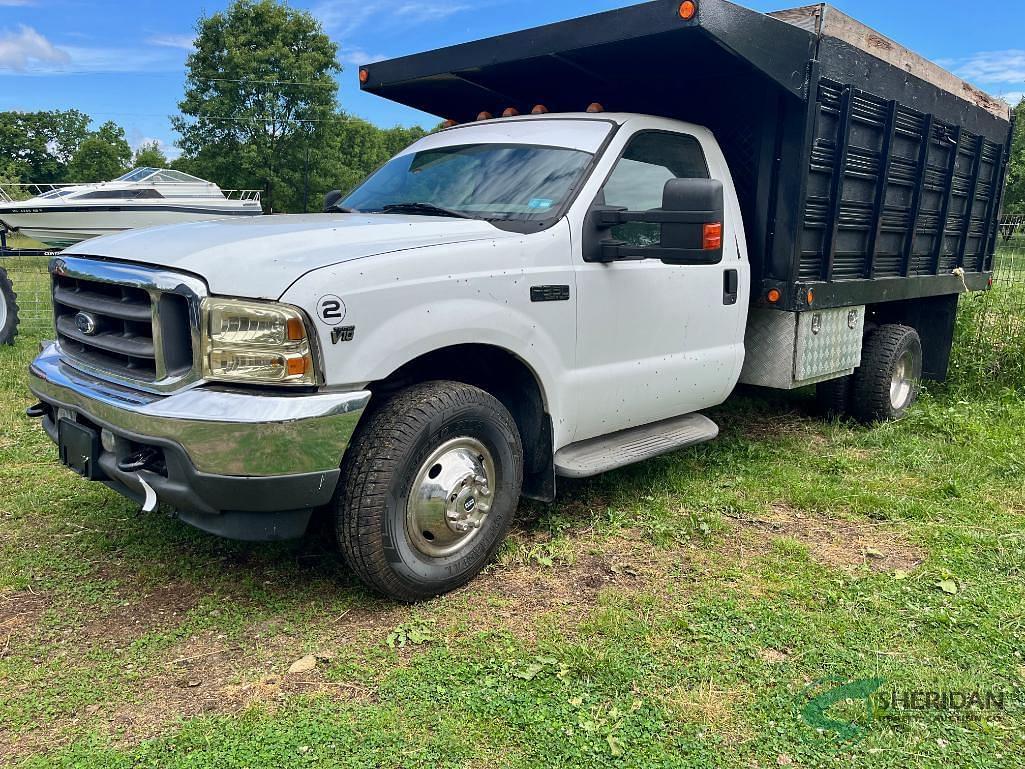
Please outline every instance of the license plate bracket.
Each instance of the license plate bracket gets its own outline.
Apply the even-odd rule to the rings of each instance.
[[[104,476],[99,464],[99,458],[101,450],[100,437],[98,431],[66,418],[58,420],[58,442],[60,459],[63,464],[80,475],[90,480],[101,480]]]

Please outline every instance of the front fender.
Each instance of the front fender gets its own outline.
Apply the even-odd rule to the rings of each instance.
[[[461,344],[484,344],[507,350],[521,359],[538,376],[549,412],[557,424],[565,394],[559,390],[575,355],[576,298],[559,302],[531,302],[531,285],[571,285],[576,282],[569,264],[568,228],[555,227],[545,232],[487,242],[459,244],[378,256],[321,269],[303,277],[287,291],[281,300],[305,308],[316,326],[327,384],[332,387],[359,387],[384,379],[410,361],[434,351]],[[341,317],[325,317],[317,310],[330,295],[342,302]],[[331,333],[340,328],[351,329],[351,334]]]

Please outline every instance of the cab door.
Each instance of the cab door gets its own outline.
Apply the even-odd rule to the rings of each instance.
[[[586,216],[591,217],[595,206],[620,206],[634,212],[660,208],[666,182],[675,178],[715,178],[724,181],[727,190],[721,264],[667,265],[657,259],[603,263],[584,262],[580,248],[576,248],[577,315],[577,349],[574,394],[577,407],[576,441],[697,411],[722,402],[735,386],[742,366],[748,290],[746,252],[741,249],[743,234],[736,197],[721,153],[709,133],[706,139],[710,154],[695,135],[668,130],[638,130],[627,140]],[[659,224],[631,223],[615,227],[608,236],[635,246],[659,245],[661,232]]]

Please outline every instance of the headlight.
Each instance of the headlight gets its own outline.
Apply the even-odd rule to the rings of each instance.
[[[210,298],[203,302],[204,344],[203,357],[204,377],[212,380],[268,384],[309,385],[318,384],[310,341],[303,315],[297,308],[271,302],[253,302],[228,299]]]

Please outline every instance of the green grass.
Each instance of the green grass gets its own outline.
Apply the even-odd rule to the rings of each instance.
[[[198,534],[164,515],[141,516],[123,499],[56,466],[53,448],[35,425],[13,416],[31,402],[16,386],[35,347],[31,337],[0,351],[0,410],[9,416],[0,435],[0,758],[26,767],[689,767],[864,766],[893,767],[1010,767],[1020,764],[1025,687],[1025,383],[1005,361],[996,378],[963,359],[980,314],[969,307],[961,321],[957,380],[927,393],[906,421],[873,429],[814,419],[807,394],[770,396],[742,393],[711,416],[724,427],[719,441],[582,483],[565,483],[555,505],[524,504],[522,523],[489,571],[464,591],[415,608],[393,605],[362,590],[332,551],[313,540],[296,545],[243,545]],[[862,724],[861,737],[847,740],[808,725],[800,715],[817,681],[884,678],[886,690],[997,690],[1007,693],[1004,711],[885,712],[868,722],[863,706],[838,705],[829,714]],[[332,654],[309,673],[287,674],[291,662],[314,651]]]

